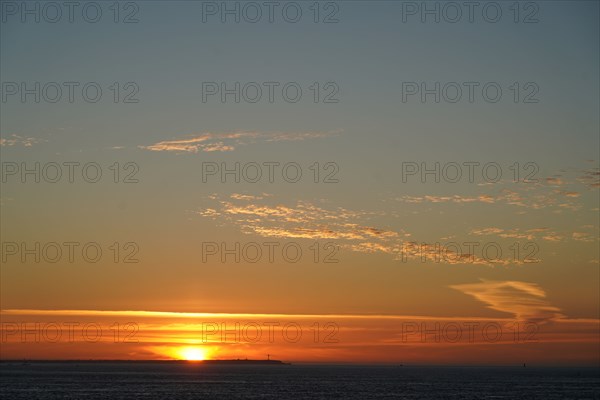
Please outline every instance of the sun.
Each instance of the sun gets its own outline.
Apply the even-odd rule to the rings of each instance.
[[[200,361],[205,360],[206,356],[206,351],[199,347],[184,347],[179,350],[179,355],[182,359],[190,361]]]

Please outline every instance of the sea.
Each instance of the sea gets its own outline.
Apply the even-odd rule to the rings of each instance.
[[[0,398],[4,400],[19,399],[27,400],[42,399],[315,399],[541,399],[600,399],[600,368],[503,367],[473,367],[374,365],[319,365],[303,364],[281,365],[206,365],[198,363],[95,362],[0,362]]]

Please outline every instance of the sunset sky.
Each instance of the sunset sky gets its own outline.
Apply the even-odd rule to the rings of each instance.
[[[320,2],[317,24],[311,2],[296,2],[303,14],[297,23],[287,22],[277,7],[273,22],[225,19],[204,2],[138,1],[135,8],[121,9],[120,20],[131,14],[138,22],[116,24],[106,2],[100,22],[88,23],[76,11],[75,21],[35,22],[3,9],[0,34],[2,187],[1,194],[1,359],[184,359],[273,358],[294,362],[453,364],[600,364],[599,147],[599,3],[594,1],[541,1],[515,15],[508,2],[501,2],[502,17],[495,23],[486,21],[478,8],[471,23],[465,14],[456,24],[411,13],[405,2],[379,1]],[[497,102],[488,101],[481,89],[491,82],[503,92]],[[297,102],[287,101],[281,89],[286,85],[303,90]],[[422,83],[431,91],[437,82],[449,91],[421,97]],[[221,98],[222,83],[231,90],[240,82],[239,103],[233,93]],[[97,86],[103,93],[96,103],[84,100]],[[22,88],[34,90],[40,81],[39,102]],[[76,82],[71,103],[65,82]],[[463,89],[463,98],[453,103],[456,85]],[[62,97],[54,103],[55,85],[62,87]],[[253,103],[256,86],[262,87],[262,97]],[[468,82],[474,84],[473,101],[468,100]],[[274,98],[269,102],[267,82],[272,82]],[[92,81],[93,87],[84,95],[81,88]],[[239,163],[239,180],[230,171]],[[528,14],[538,22],[522,23]]]

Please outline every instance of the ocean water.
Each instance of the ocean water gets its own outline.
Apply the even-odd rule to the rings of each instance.
[[[78,362],[10,363],[0,363],[0,396],[3,400],[16,399],[265,399],[392,399],[600,399],[600,370],[596,368],[473,367],[356,366],[340,365],[295,365],[267,366],[203,365],[195,363],[142,363]]]

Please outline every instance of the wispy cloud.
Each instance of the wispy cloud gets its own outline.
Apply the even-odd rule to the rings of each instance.
[[[0,146],[5,147],[14,146],[31,147],[36,144],[43,142],[43,140],[38,138],[30,137],[24,137],[16,134],[12,134],[7,138],[0,138]]]
[[[599,240],[600,240],[600,239],[597,235],[593,235],[585,232],[573,232],[572,235],[573,240],[584,242],[595,242]]]
[[[234,194],[225,199],[215,195],[209,197],[219,205],[194,212],[201,216],[238,225],[243,233],[272,238],[294,239],[333,240],[342,248],[355,252],[368,253],[378,252],[391,255],[396,260],[406,261],[410,260],[431,261],[452,264],[466,263],[490,266],[496,265],[521,264],[519,260],[496,259],[492,260],[437,243],[415,241],[411,238],[412,234],[402,229],[393,229],[379,226],[372,220],[385,215],[380,213],[352,210],[340,207],[328,208],[304,201],[299,201],[292,205],[275,204],[263,201],[266,196],[257,197],[238,194]]]
[[[550,231],[549,228],[537,228],[525,230],[521,230],[517,228],[509,229],[504,229],[496,227],[488,227],[486,228],[474,229],[470,231],[470,234],[480,236],[495,236],[506,239],[523,239],[531,241],[540,238],[547,241],[556,242],[564,241],[570,239],[582,242],[594,242],[600,240],[597,235],[587,232],[583,232],[577,231],[573,232],[561,233]],[[593,229],[594,227],[590,225],[580,227],[583,229]]]
[[[313,131],[301,132],[265,132],[245,131],[225,133],[212,133],[208,132],[190,136],[186,138],[162,141],[149,145],[140,145],[139,148],[152,151],[164,151],[180,153],[219,152],[233,151],[238,147],[263,142],[300,141],[321,138],[341,134],[341,130],[324,132]]]
[[[586,170],[582,171],[582,175],[577,178],[578,182],[583,184],[590,188],[600,188],[600,168],[593,168]]]
[[[211,199],[219,201],[219,208],[209,208],[195,212],[203,217],[220,218],[241,225],[243,232],[258,234],[265,237],[320,239],[331,239],[362,240],[372,238],[387,239],[399,237],[402,233],[361,224],[369,213],[362,211],[354,211],[340,207],[326,208],[304,201],[298,201],[295,205],[269,204],[258,204],[255,200],[263,200],[266,196],[253,196],[234,194],[227,199],[223,200],[214,195]]]
[[[550,304],[546,299],[546,293],[537,284],[518,281],[493,281],[483,280],[478,283],[451,285],[450,287],[469,295],[486,304],[491,309],[507,313],[512,314],[519,320],[534,322],[538,323],[561,318],[565,316],[560,313],[560,309]]]
[[[582,194],[575,191],[553,190],[551,192],[540,190],[543,188],[538,184],[539,193],[528,193],[526,189],[522,193],[505,188],[496,193],[484,193],[476,195],[467,196],[463,195],[448,195],[444,196],[436,195],[412,196],[405,195],[395,199],[404,203],[414,204],[431,203],[452,203],[456,204],[477,203],[481,203],[491,205],[502,205],[514,206],[538,210],[553,207],[559,207],[566,208],[577,211],[581,206],[573,201]]]
[[[517,228],[507,230],[495,227],[487,227],[489,228],[477,229],[471,230],[471,234],[480,236],[483,235],[494,235],[506,239],[517,239],[534,240],[537,233],[547,232],[549,228],[538,228],[530,229],[523,231]]]
[[[548,209],[560,214],[563,210],[578,211],[582,209],[581,197],[589,190],[600,188],[600,168],[588,168],[586,169],[574,169],[562,170],[557,174],[544,178],[538,179],[534,182],[517,182],[505,179],[493,184],[477,184],[478,193],[466,194],[452,194],[436,195],[432,194],[416,196],[405,195],[395,199],[398,201],[409,204],[421,204],[425,203],[438,204],[446,203],[457,204],[472,204],[479,203],[491,206],[508,205],[533,210],[541,210]]]

